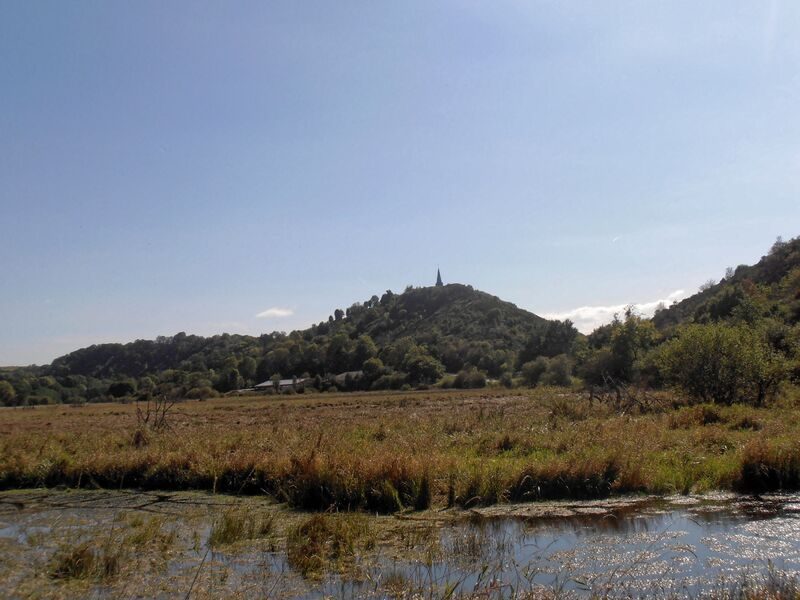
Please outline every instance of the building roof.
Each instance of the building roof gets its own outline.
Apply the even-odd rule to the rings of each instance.
[[[282,379],[278,382],[280,387],[287,387],[295,384],[299,384],[305,382],[307,378],[298,378],[296,379]],[[271,380],[267,380],[254,386],[256,388],[269,388],[274,387],[275,383]]]

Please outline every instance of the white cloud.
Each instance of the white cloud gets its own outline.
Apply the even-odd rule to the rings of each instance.
[[[276,307],[272,307],[257,314],[256,317],[259,318],[282,318],[294,315],[294,312],[292,309]]]
[[[571,320],[577,329],[583,333],[589,333],[598,327],[612,321],[615,314],[621,315],[630,304],[619,304],[606,306],[585,306],[562,312],[543,314],[544,318],[562,320],[567,319]],[[636,312],[644,316],[651,317],[660,303],[668,306],[674,301],[678,301],[686,295],[684,290],[676,290],[664,298],[646,302],[632,304]]]

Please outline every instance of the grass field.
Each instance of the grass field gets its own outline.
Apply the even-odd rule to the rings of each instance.
[[[700,406],[683,406],[679,398],[661,396],[657,412],[620,414],[619,410],[584,395],[553,389],[304,395],[230,398],[177,403],[167,418],[168,427],[159,432],[137,425],[135,405],[111,404],[0,410],[0,489],[51,486],[162,489],[198,489],[229,493],[268,494],[301,510],[364,510],[383,513],[443,506],[476,506],[502,502],[565,498],[596,498],[625,492],[669,493],[720,489],[743,490],[790,489],[800,486],[800,409],[786,398],[771,408]]]

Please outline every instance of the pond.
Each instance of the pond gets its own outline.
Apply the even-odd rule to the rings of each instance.
[[[661,498],[631,497],[589,502],[559,502],[496,506],[470,511],[431,511],[390,516],[362,516],[357,523],[369,543],[352,543],[352,552],[309,575],[287,557],[290,532],[310,516],[255,497],[241,498],[195,493],[164,493],[32,490],[0,493],[0,596],[25,598],[34,590],[42,597],[220,597],[346,598],[417,597],[515,597],[524,595],[579,597],[596,595],[625,596],[695,597],[715,592],[726,596],[746,585],[789,585],[800,572],[800,494],[754,497],[725,494]],[[68,546],[89,539],[100,548],[106,539],[115,547],[131,546],[112,579],[65,580],[53,575],[53,559]],[[221,513],[232,508],[273,514],[275,524],[262,539],[245,539],[211,547],[208,538]]]

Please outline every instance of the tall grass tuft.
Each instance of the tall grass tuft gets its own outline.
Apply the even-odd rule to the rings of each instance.
[[[366,521],[351,515],[343,515],[315,514],[290,531],[287,540],[287,559],[290,566],[309,578],[318,576],[332,563],[340,564],[353,556],[358,543],[364,541],[367,537]]]
[[[273,529],[275,515],[256,511],[250,511],[236,507],[224,511],[217,520],[213,522],[209,538],[209,546],[216,547],[227,545],[244,540],[257,539],[269,537]]]
[[[68,579],[101,581],[111,579],[117,576],[122,561],[121,550],[117,548],[113,548],[111,544],[99,545],[94,541],[88,540],[73,546],[63,546],[55,553],[50,566],[50,576],[56,579]]]
[[[769,440],[762,437],[747,444],[743,452],[740,475],[737,486],[741,491],[758,492],[793,489],[800,487],[800,442],[795,439]]]

